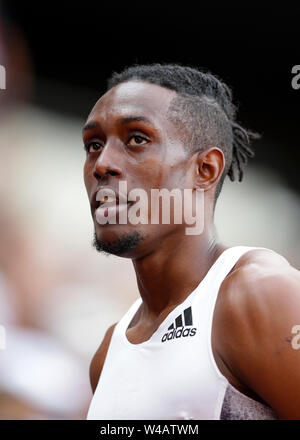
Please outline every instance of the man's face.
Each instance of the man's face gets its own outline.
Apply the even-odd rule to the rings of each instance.
[[[183,225],[175,224],[151,224],[151,189],[181,189],[191,187],[188,177],[187,169],[188,155],[179,137],[179,133],[167,116],[168,108],[171,100],[176,96],[176,92],[164,88],[157,85],[135,81],[131,81],[118,85],[110,90],[98,100],[87,119],[86,128],[83,132],[83,140],[87,150],[86,161],[84,167],[84,179],[90,203],[98,245],[102,250],[127,257],[136,258],[152,252],[169,234],[184,233]],[[119,181],[126,181],[128,194],[133,189],[142,189],[147,193],[149,202],[148,206],[149,220],[147,224],[132,224],[128,221],[124,224],[118,224],[118,206],[116,224],[100,224],[97,220],[97,210],[100,202],[95,200],[99,188],[112,189],[118,197]],[[128,203],[128,212],[133,204]]]

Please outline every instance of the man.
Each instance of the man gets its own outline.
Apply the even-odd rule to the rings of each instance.
[[[91,363],[90,377],[94,395],[88,414],[89,419],[283,419],[300,418],[300,352],[295,340],[300,318],[300,273],[281,256],[269,249],[242,246],[228,247],[219,242],[213,220],[215,204],[226,174],[234,181],[236,171],[242,181],[244,164],[254,154],[249,142],[257,136],[237,125],[230,89],[214,76],[189,67],[156,64],[132,67],[112,76],[107,91],[93,107],[83,131],[84,143],[87,154],[84,169],[84,177],[95,227],[95,246],[97,250],[132,259],[141,296],[120,321],[109,328]],[[118,190],[120,182],[126,183],[128,191],[139,188],[151,198],[152,190],[191,190],[194,198],[199,192],[204,199],[202,212],[203,226],[200,234],[186,234],[187,222],[150,222],[152,209],[146,201],[138,206],[148,221],[133,224],[129,220],[131,210],[135,209],[135,202]],[[112,191],[116,196],[103,196],[105,190]],[[125,211],[127,221],[119,221]]]

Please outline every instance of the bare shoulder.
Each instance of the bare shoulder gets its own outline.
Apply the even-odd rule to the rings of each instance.
[[[116,323],[109,327],[104,336],[103,340],[100,345],[93,357],[91,361],[89,370],[91,387],[94,394],[103,368],[103,367],[106,356],[111,339],[114,329],[117,324]]]
[[[230,273],[223,282],[220,289],[221,295],[225,303],[230,301],[230,306],[241,307],[244,303],[251,304],[272,300],[276,300],[277,303],[286,302],[287,297],[290,294],[298,297],[300,284],[300,271],[293,267],[286,258],[274,251],[267,249],[255,249],[247,252],[241,257]]]
[[[239,259],[237,263],[234,267],[234,270],[243,269],[251,269],[251,265],[256,265],[256,271],[260,268],[264,270],[267,268],[271,269],[277,267],[288,267],[286,266],[292,267],[286,258],[274,251],[270,249],[259,248],[257,249],[253,249],[248,251]]]
[[[223,322],[232,323],[228,327],[229,333],[233,328],[233,322],[239,326],[247,325],[253,329],[258,325],[268,321],[272,316],[273,326],[277,316],[282,319],[283,310],[292,314],[293,306],[300,307],[300,271],[295,268],[281,255],[271,250],[265,249],[254,249],[243,255],[230,273],[225,279],[221,285],[218,299],[216,306],[216,313],[223,317]]]
[[[300,351],[293,349],[291,344],[293,327],[300,324],[300,272],[295,268],[282,256],[272,250],[256,249],[246,253],[222,283],[216,305],[214,317],[214,327],[216,332],[217,352],[230,369],[234,377],[247,387],[255,392],[274,408],[279,416],[285,418],[295,414],[299,415],[300,393],[293,403],[292,395],[296,385],[300,383]],[[285,390],[279,386],[280,377],[286,377]]]

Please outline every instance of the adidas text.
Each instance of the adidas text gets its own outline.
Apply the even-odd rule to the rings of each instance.
[[[196,333],[197,329],[195,328],[186,328],[182,327],[178,329],[173,329],[173,330],[169,332],[164,334],[162,338],[162,342],[164,342],[168,340],[176,339],[182,337],[194,336]]]

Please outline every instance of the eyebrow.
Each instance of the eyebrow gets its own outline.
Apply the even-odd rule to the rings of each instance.
[[[121,124],[122,125],[132,122],[145,122],[145,123],[153,125],[153,123],[147,118],[143,116],[133,115],[131,116],[123,117],[118,120]],[[99,122],[95,121],[90,121],[92,122],[89,122],[84,126],[82,131],[84,132],[88,130],[100,127],[100,126]]]
[[[137,116],[133,115],[135,116],[129,116],[121,118],[120,121],[122,125],[128,123],[133,122],[137,122],[142,121],[140,122],[145,122],[152,125],[152,122],[147,118],[143,116]]]
[[[100,124],[96,121],[92,121],[85,124],[85,125],[82,130],[84,132],[88,130],[96,128],[100,126]]]

